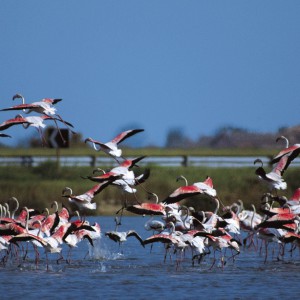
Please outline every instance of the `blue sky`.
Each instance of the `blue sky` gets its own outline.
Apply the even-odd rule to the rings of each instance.
[[[143,1],[104,1],[100,0],[78,1],[28,1],[1,1],[0,24],[1,45],[0,50],[1,108],[17,105],[10,99],[17,93],[21,93],[28,103],[48,97],[64,99],[56,107],[63,118],[72,123],[83,136],[106,142],[124,129],[144,128],[145,132],[141,133],[141,146],[152,144],[164,146],[169,129],[180,128],[184,134],[193,139],[213,133],[223,126],[235,126],[258,132],[276,132],[280,127],[299,125],[300,75],[300,1],[223,1],[173,1]],[[11,144],[36,134],[32,127],[26,130],[21,127],[6,129],[5,133],[12,135],[13,139],[0,139],[3,144]],[[0,112],[0,122],[15,116],[14,112]]]

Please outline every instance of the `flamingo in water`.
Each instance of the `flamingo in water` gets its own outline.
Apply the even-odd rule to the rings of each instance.
[[[102,151],[106,153],[113,158],[118,162],[119,162],[117,158],[121,157],[124,159],[122,156],[122,151],[118,146],[121,142],[130,137],[140,132],[144,131],[144,129],[131,129],[133,130],[129,130],[119,133],[115,138],[108,142],[104,143],[93,139],[89,137],[89,138],[85,139],[85,143],[90,142],[92,143],[95,150],[98,151],[102,150]],[[99,147],[98,149],[96,145],[100,146]]]
[[[142,240],[141,236],[134,230],[130,230],[122,232],[117,231],[117,227],[121,224],[118,218],[116,216],[115,219],[116,227],[114,231],[108,231],[105,233],[105,237],[106,236],[115,242],[118,242],[120,247],[122,243],[126,242],[128,237],[135,237],[140,243],[144,248],[143,238]]]

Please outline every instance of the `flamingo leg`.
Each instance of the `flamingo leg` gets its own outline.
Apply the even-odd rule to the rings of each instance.
[[[56,114],[56,115],[61,121],[62,122],[63,122],[66,126],[72,133],[73,134],[78,134],[72,130],[61,117],[59,114]]]
[[[66,141],[63,137],[58,125],[56,120],[55,119],[54,117],[53,120],[55,123],[61,138],[64,144],[66,143]]]

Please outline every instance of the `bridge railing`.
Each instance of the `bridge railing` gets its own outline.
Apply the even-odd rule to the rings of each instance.
[[[248,156],[194,156],[180,155],[178,156],[148,156],[139,162],[139,166],[154,165],[169,167],[189,166],[218,167],[254,167],[253,162],[258,157]],[[52,161],[57,163],[61,166],[88,166],[93,167],[102,166],[107,167],[116,165],[116,161],[110,157],[90,155],[92,156],[16,156],[0,156],[0,166],[37,166],[48,161]],[[296,158],[289,167],[300,167],[300,158]],[[265,166],[268,166],[270,159],[269,157],[260,157],[262,160]],[[131,159],[134,157],[129,157],[127,158]]]

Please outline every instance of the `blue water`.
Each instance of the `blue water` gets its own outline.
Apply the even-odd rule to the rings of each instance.
[[[48,271],[44,254],[40,250],[40,261],[37,267],[34,261],[34,253],[32,249],[26,261],[10,259],[5,266],[0,265],[0,286],[1,294],[0,299],[64,299],[70,298],[99,299],[153,299],[157,298],[178,299],[203,299],[207,297],[214,299],[252,299],[256,298],[273,299],[288,299],[300,295],[300,257],[299,252],[295,252],[292,257],[287,253],[282,261],[278,261],[270,248],[267,260],[264,264],[264,255],[253,249],[242,249],[240,254],[235,261],[228,261],[222,269],[219,260],[211,270],[212,255],[206,256],[200,265],[192,266],[191,253],[187,251],[178,267],[174,256],[168,256],[164,263],[164,256],[165,252],[163,244],[159,243],[154,244],[150,253],[150,245],[142,247],[134,237],[130,237],[121,247],[103,234],[107,231],[115,229],[114,217],[94,217],[87,219],[92,223],[96,221],[100,224],[102,231],[102,237],[92,248],[86,241],[82,241],[77,248],[72,249],[70,264],[63,261],[56,263],[57,254],[49,255],[50,261]],[[144,230],[143,226],[148,217],[123,217],[119,231],[134,229],[145,239],[152,234]],[[68,248],[63,248],[63,256],[67,256]]]

